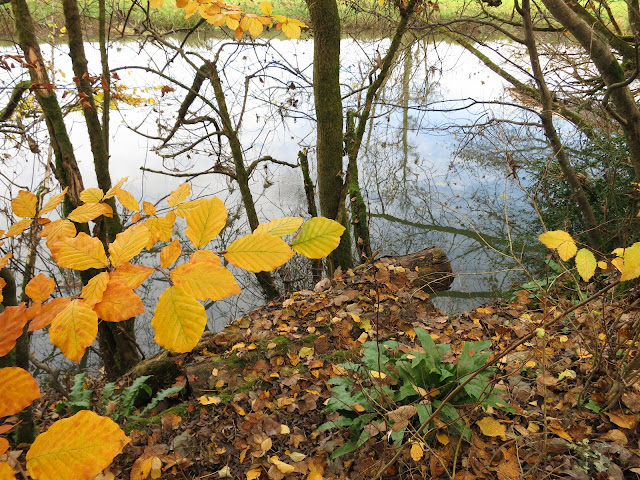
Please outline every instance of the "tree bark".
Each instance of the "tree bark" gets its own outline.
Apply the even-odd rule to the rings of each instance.
[[[379,259],[384,263],[397,266],[401,266],[410,271],[407,275],[416,275],[411,284],[417,287],[425,289],[427,293],[431,292],[444,291],[449,289],[455,278],[450,262],[445,252],[438,247],[434,246],[409,254],[401,256],[384,256]]]

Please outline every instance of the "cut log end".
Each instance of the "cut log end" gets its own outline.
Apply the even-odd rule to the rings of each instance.
[[[418,274],[417,278],[412,282],[414,286],[424,289],[426,293],[445,291],[449,289],[455,277],[449,260],[445,252],[437,246],[432,246],[427,248],[407,255],[397,256],[384,256],[379,259],[384,263],[399,266]]]

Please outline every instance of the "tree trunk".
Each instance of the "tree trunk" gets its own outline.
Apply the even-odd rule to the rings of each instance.
[[[314,55],[313,78],[314,98],[317,123],[317,148],[316,153],[319,197],[321,214],[326,217],[340,220],[347,230],[342,236],[340,244],[330,255],[328,261],[329,272],[338,267],[345,269],[353,266],[349,229],[343,194],[343,116],[339,77],[340,71],[340,20],[336,0],[306,0],[311,20],[314,36]]]
[[[384,256],[379,259],[384,263],[397,266],[401,266],[410,271],[407,276],[416,275],[412,282],[414,286],[424,289],[427,293],[432,292],[445,291],[449,289],[455,277],[450,263],[447,256],[443,250],[435,246],[434,246],[409,254],[401,256]]]

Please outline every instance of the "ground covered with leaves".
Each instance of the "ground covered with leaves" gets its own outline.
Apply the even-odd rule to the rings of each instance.
[[[350,271],[322,281],[312,290],[297,292],[282,302],[274,302],[251,312],[219,333],[206,336],[194,351],[179,356],[165,353],[147,362],[119,386],[129,385],[140,372],[154,372],[164,385],[154,385],[155,390],[177,384],[186,390],[160,402],[151,413],[137,420],[121,418],[131,441],[102,478],[130,478],[351,479],[389,478],[522,479],[561,478],[640,479],[640,384],[631,367],[637,361],[640,306],[634,290],[624,291],[624,299],[602,296],[580,306],[561,297],[555,303],[523,290],[508,303],[480,308],[458,316],[448,316],[434,308],[425,292],[411,284],[417,274],[383,261],[354,273]],[[35,410],[44,422],[55,419],[56,395],[50,395]],[[494,359],[496,364],[462,386],[473,371]],[[95,379],[93,404],[102,409],[99,381]],[[448,394],[454,406],[436,411]],[[118,405],[107,405],[113,414]]]

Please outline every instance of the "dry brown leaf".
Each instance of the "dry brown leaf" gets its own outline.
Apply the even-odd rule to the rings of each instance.
[[[501,423],[497,420],[491,417],[486,417],[481,420],[477,422],[477,424],[482,432],[486,436],[493,437],[498,436],[502,437],[506,435],[506,427]]]

